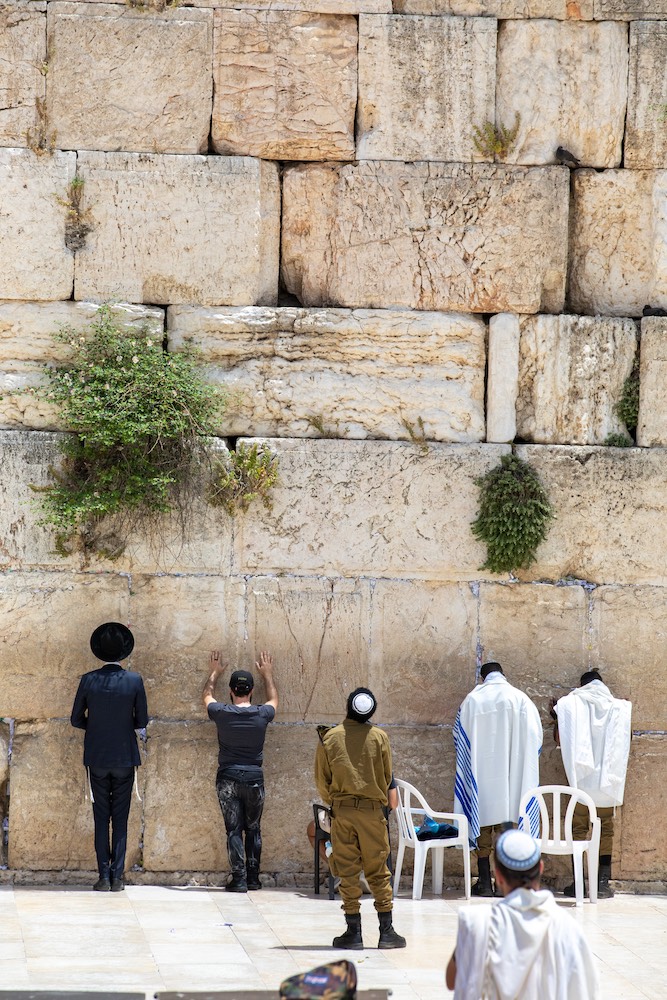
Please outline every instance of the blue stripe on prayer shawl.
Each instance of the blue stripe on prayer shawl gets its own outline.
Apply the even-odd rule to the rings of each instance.
[[[529,829],[527,832],[534,838],[539,840],[541,835],[540,830],[541,819],[539,803],[534,795],[527,803],[525,811],[528,819]],[[523,829],[523,817],[519,824],[519,829]]]
[[[480,834],[478,799],[478,790],[471,763],[471,747],[469,738],[462,725],[459,711],[454,728],[453,734],[456,751],[455,803],[455,811],[461,811],[467,818],[469,825],[469,840],[474,846]],[[461,806],[458,810],[456,803]]]

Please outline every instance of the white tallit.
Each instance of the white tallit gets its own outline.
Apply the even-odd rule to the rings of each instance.
[[[526,694],[509,684],[505,676],[499,672],[493,672],[466,697],[460,708],[454,730],[454,739],[457,752],[454,811],[463,813],[468,817],[471,838],[476,839],[482,826],[491,826],[505,822],[517,822],[521,797],[529,789],[539,785],[539,756],[542,746],[543,730],[538,710]]]
[[[566,911],[559,908],[550,890],[515,889],[499,903],[467,907],[460,910],[456,952],[456,979],[454,1000],[595,1000],[599,995],[597,974],[590,948],[576,920]]]
[[[556,709],[563,762],[569,784],[588,793],[597,807],[610,807],[622,804],[631,738],[631,702],[615,698],[603,682],[594,680],[557,701]]]

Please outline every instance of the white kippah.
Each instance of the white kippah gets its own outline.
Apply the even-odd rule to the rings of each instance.
[[[375,707],[375,701],[369,694],[363,693],[359,693],[352,699],[352,708],[359,716],[366,716],[371,714]]]
[[[541,855],[540,844],[529,835],[522,831],[513,829],[503,832],[497,839],[494,850],[497,860],[508,870],[519,872],[532,870],[538,864]]]

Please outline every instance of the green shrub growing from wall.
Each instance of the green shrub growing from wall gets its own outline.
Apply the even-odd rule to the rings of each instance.
[[[527,567],[534,561],[537,548],[546,537],[548,526],[554,515],[552,506],[534,470],[514,454],[501,456],[501,464],[475,480],[480,490],[478,515],[471,527],[474,536],[487,545],[487,558],[482,567],[496,573],[513,572],[518,569]]]
[[[230,451],[228,457],[214,468],[206,499],[212,506],[221,507],[231,516],[235,516],[238,512],[246,512],[252,502],[259,499],[267,509],[271,509],[270,491],[278,482],[278,459],[266,444],[260,445],[256,442],[249,446],[241,442],[235,451]]]
[[[621,398],[615,408],[617,416],[622,420],[630,434],[634,436],[637,427],[638,419],[640,387],[639,352],[638,352],[630,374],[626,379],[624,383]]]

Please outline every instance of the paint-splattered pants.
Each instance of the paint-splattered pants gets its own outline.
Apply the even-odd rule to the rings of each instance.
[[[259,873],[261,850],[261,835],[260,824],[265,797],[264,780],[248,783],[219,776],[216,782],[216,788],[227,834],[227,847],[231,871],[235,878],[257,877]]]

